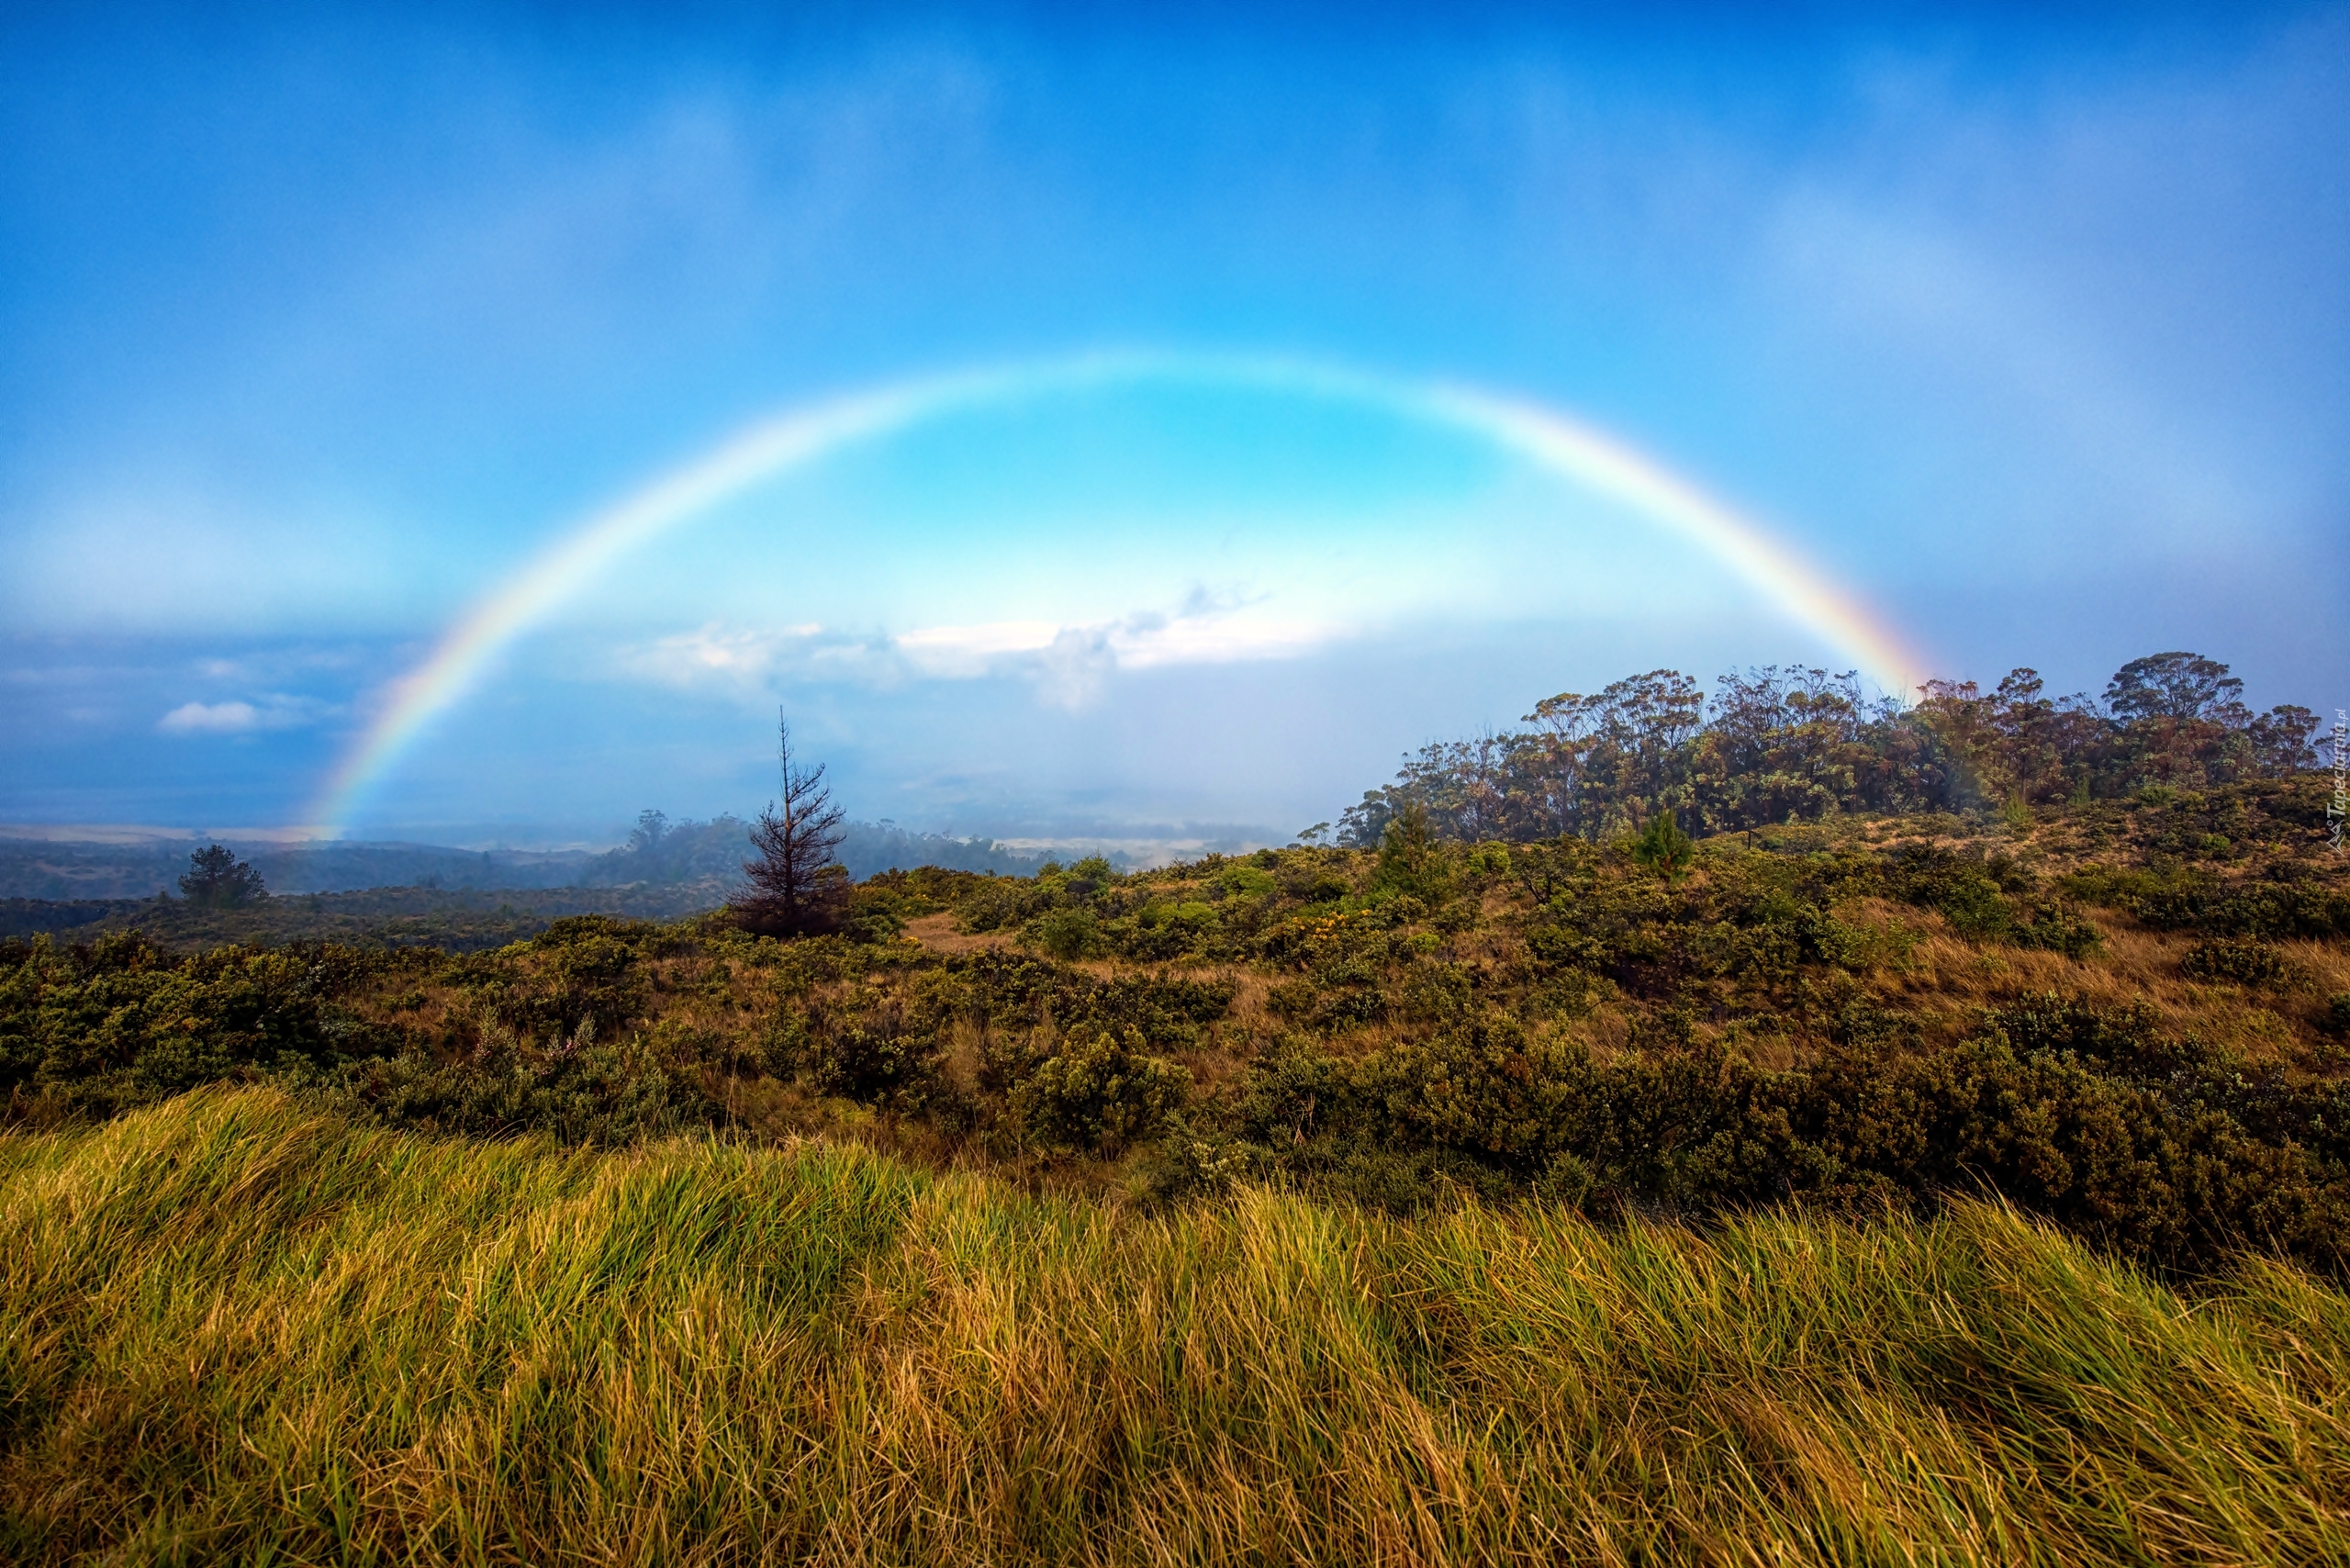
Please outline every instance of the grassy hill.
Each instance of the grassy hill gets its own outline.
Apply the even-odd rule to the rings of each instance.
[[[1015,879],[936,869],[867,879],[843,935],[777,943],[706,916],[668,924],[575,915],[511,945],[463,953],[272,930],[276,944],[175,952],[129,933],[0,946],[0,1218],[1,1494],[17,1556],[125,1560],[1633,1561],[2314,1562],[2350,1556],[2350,877],[2326,846],[2323,782],[2302,778],[1967,815],[1855,816],[1711,837],[1684,868],[1623,843],[1442,844],[1398,828],[1375,850],[1300,847],[1122,875],[1097,860]]]

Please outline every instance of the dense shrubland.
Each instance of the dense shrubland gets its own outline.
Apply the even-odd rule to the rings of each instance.
[[[1373,851],[1302,846],[1122,875],[1096,858],[1017,879],[926,869],[857,883],[832,935],[776,941],[713,914],[667,925],[585,915],[500,949],[458,954],[303,943],[173,956],[128,933],[73,946],[41,938],[0,946],[0,1081],[20,1124],[108,1115],[214,1081],[274,1081],[367,1120],[452,1135],[546,1134],[609,1146],[697,1126],[852,1137],[938,1162],[983,1158],[1020,1179],[1163,1203],[1265,1180],[1404,1211],[1459,1196],[1569,1203],[1596,1215],[1722,1214],[1787,1202],[1852,1212],[1930,1208],[1956,1193],[1993,1193],[2126,1257],[2196,1271],[2251,1245],[2337,1273],[2350,1267],[2349,890],[2322,851],[2325,798],[2315,780],[2253,782],[2008,814],[1849,820],[1715,836],[1662,865],[1638,841],[1448,844],[1407,804]]]

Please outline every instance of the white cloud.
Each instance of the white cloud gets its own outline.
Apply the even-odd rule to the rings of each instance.
[[[1018,621],[964,626],[943,626],[914,630],[893,638],[893,644],[921,674],[939,678],[966,678],[987,675],[1006,655],[1035,654],[1052,648],[1066,629],[1053,622]]]
[[[1035,682],[1042,700],[1074,712],[1090,706],[1098,697],[1118,663],[1112,629],[1102,627],[1069,627],[1058,630],[1049,644],[1038,652],[1024,672]]]
[[[767,630],[710,625],[620,652],[614,663],[627,676],[686,689],[715,687],[764,695],[778,680],[837,680],[888,687],[907,679],[962,680],[1014,676],[1032,680],[1045,702],[1074,710],[1090,704],[1116,670],[1293,657],[1348,633],[1335,622],[1277,619],[1196,594],[1177,613],[1142,612],[1113,620],[1077,623],[1024,620],[922,627],[891,636],[826,635],[816,624]]]
[[[731,629],[713,623],[691,632],[660,639],[647,647],[625,650],[618,657],[623,671],[667,685],[690,688],[713,684],[755,688],[808,655],[823,628],[814,623],[770,630]]]
[[[180,734],[243,733],[260,727],[260,714],[253,705],[240,700],[211,704],[191,701],[171,711],[158,723],[163,733]]]
[[[313,722],[334,710],[329,705],[308,698],[268,694],[256,702],[235,700],[210,703],[189,700],[165,713],[156,726],[161,733],[177,735],[221,735],[299,727]]]
[[[1138,668],[1173,665],[1237,662],[1294,656],[1343,634],[1344,629],[1332,623],[1270,619],[1243,611],[1232,613],[1188,613],[1162,621],[1131,620],[1112,635],[1111,642],[1123,666]]]
[[[1248,607],[1229,607],[1195,593],[1181,612],[1171,616],[1147,611],[1101,623],[1066,624],[1031,621],[926,628],[901,634],[893,643],[924,675],[953,678],[1017,671],[1035,680],[1045,701],[1074,710],[1091,704],[1113,671],[1209,663],[1242,662],[1294,656],[1344,634],[1346,629],[1334,623],[1271,619]]]

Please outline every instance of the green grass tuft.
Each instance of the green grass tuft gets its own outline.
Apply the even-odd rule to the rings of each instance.
[[[1147,1213],[1023,1194],[978,1173],[933,1174],[849,1146],[753,1147],[690,1137],[620,1151],[451,1139],[354,1126],[268,1089],[204,1090],[103,1124],[0,1137],[0,1552],[23,1562],[2312,1562],[2350,1559],[2350,1297],[2284,1261],[2253,1259],[2189,1296],[1997,1204],[1867,1224],[1781,1212],[1700,1231],[1639,1221],[1603,1229],[1565,1209],[1463,1204],[1406,1219],[1251,1187],[1221,1204]]]

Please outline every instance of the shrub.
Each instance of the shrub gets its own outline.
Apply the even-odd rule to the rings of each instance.
[[[936,1102],[943,1086],[939,1072],[945,1040],[956,1019],[974,1013],[978,1005],[973,988],[953,972],[932,970],[890,980],[881,985],[859,984],[809,1006],[806,1022],[797,1022],[798,1009],[786,1007],[768,1024],[765,1047],[767,1058],[801,1076],[818,1092],[905,1112]]]
[[[1107,949],[1097,919],[1090,910],[1075,907],[1063,907],[1050,911],[1036,923],[1034,935],[1037,946],[1056,958],[1068,961],[1098,955]]]
[[[760,1063],[766,1072],[779,1079],[789,1079],[810,1065],[814,1052],[814,1041],[806,1014],[800,1008],[789,1004],[778,1007],[763,1024],[758,1036]]]
[[[2027,902],[2024,920],[2011,927],[2008,936],[2016,946],[2057,952],[2076,960],[2085,958],[2103,947],[2103,937],[2097,926],[2076,911],[2055,901],[2041,899]]]
[[[1283,892],[1299,902],[1308,904],[1336,903],[1353,892],[1352,883],[1340,868],[1325,864],[1319,860],[1293,855],[1282,862],[1281,880]]]
[[[1181,1114],[1170,1112],[1162,1122],[1159,1137],[1152,1155],[1142,1161],[1139,1172],[1141,1189],[1145,1196],[1161,1203],[1193,1198],[1210,1198],[1225,1193],[1259,1165],[1263,1152],[1210,1126],[1194,1127]]]
[[[309,1077],[351,1057],[397,1048],[399,1032],[362,1026],[331,1003],[336,994],[389,958],[320,946],[275,949],[222,947],[198,957],[173,959],[136,933],[119,933],[61,954],[45,939],[14,946],[9,967],[0,974],[0,1088],[29,1093],[62,1110],[102,1114],[154,1103],[199,1084],[273,1074]]]
[[[1984,1014],[1985,1027],[2005,1037],[2016,1049],[2027,1053],[2070,1053],[2104,1067],[2130,1070],[2154,1063],[2158,1070],[2169,1056],[2154,1011],[2143,1002],[2105,1009],[2079,998],[2049,992],[2027,996]]]
[[[1269,988],[1265,999],[1266,1009],[1277,1017],[1291,1021],[1302,1019],[1311,1014],[1320,996],[1319,991],[1309,980],[1292,979],[1275,983]]]
[[[2065,878],[2064,887],[2087,902],[2123,907],[2148,926],[2160,930],[2196,930],[2210,935],[2324,939],[2350,934],[2350,893],[2300,879],[2226,886],[2215,880],[2208,870],[2183,868],[2160,876],[2149,871],[2090,868]]]
[[[1583,1097],[1589,1073],[1588,1058],[1582,1053],[1528,1038],[1522,1025],[1505,1014],[1490,1013],[1426,1041],[1407,1042],[1372,1055],[1359,1068],[1360,1092],[1379,1107],[1392,1139],[1407,1147],[1457,1149],[1510,1164],[1543,1162]]]
[[[1232,862],[1218,873],[1217,882],[1228,896],[1246,898],[1260,898],[1277,894],[1281,884],[1262,865],[1252,862]]]
[[[1188,1047],[1197,1043],[1200,1028],[1225,1016],[1238,991],[1234,981],[1181,977],[1125,976],[1099,981],[1078,975],[1060,1005],[1060,1015],[1071,1022],[1086,1021],[1135,1026],[1152,1048]]]
[[[2333,993],[2327,1000],[2322,1026],[2335,1035],[2350,1034],[2350,991]]]
[[[815,1036],[805,1056],[810,1081],[821,1092],[901,1109],[919,1105],[934,1079],[939,1053],[934,1037],[922,1037],[901,1028],[847,1022],[834,1025]]]
[[[658,939],[656,928],[643,923],[591,915],[560,918],[531,942],[468,958],[452,971],[490,1020],[532,1040],[554,1043],[590,1034],[613,1039],[643,1015],[651,999],[651,982],[641,962],[645,947]]]
[[[1529,926],[1524,936],[1530,954],[1541,964],[1552,969],[1577,969],[1597,972],[1607,956],[1605,943],[1569,924],[1546,923]]]
[[[840,934],[854,942],[870,945],[885,944],[894,940],[902,932],[908,917],[908,904],[917,905],[915,913],[920,913],[919,901],[905,898],[885,890],[870,890],[860,884],[849,890],[839,924]]]
[[[1676,883],[1694,859],[1695,843],[1680,827],[1673,811],[1662,808],[1646,823],[1630,846],[1634,860],[1663,876],[1669,883]]]
[[[1018,924],[1025,915],[1025,907],[1035,884],[1010,878],[990,879],[973,887],[956,903],[958,924],[966,932],[979,933]]]
[[[1131,924],[1121,922],[1120,944],[1126,957],[1147,961],[1164,961],[1196,953],[1218,925],[1217,909],[1205,902],[1189,900],[1171,903],[1158,902],[1146,903],[1133,917]]]
[[[1389,1013],[1389,999],[1384,991],[1376,988],[1328,990],[1323,992],[1309,1016],[1314,1026],[1331,1033],[1340,1033],[1377,1022]]]
[[[1886,892],[1905,902],[1941,912],[1955,932],[1980,940],[2004,936],[2011,924],[2010,913],[1998,883],[1982,863],[1963,858],[1943,848],[1930,846],[1906,847],[1888,857],[1883,876]]]
[[[1493,1182],[1606,1208],[1655,1204],[1701,1213],[1797,1196],[1810,1203],[1935,1204],[1947,1194],[1988,1189],[2119,1252],[2169,1268],[2208,1268],[2244,1245],[2270,1245],[2325,1270],[2344,1268],[2343,1225],[2350,1219],[2350,1084],[2289,1083],[2194,1041],[2168,1038],[2145,1007],[2104,1008],[2049,994],[1989,1012],[1984,1036],[1922,1056],[1886,1048],[1900,1021],[1847,1008],[1827,1054],[1811,1066],[1774,1073],[1684,1027],[1601,1063],[1578,1047],[1533,1038],[1498,1014],[1353,1059],[1326,1055],[1291,1036],[1251,1066],[1237,1107],[1236,1128],[1270,1160],[1326,1189],[1405,1209],[1435,1200],[1444,1182],[1485,1191]]]
[[[1182,1106],[1191,1079],[1187,1070],[1149,1054],[1139,1030],[1129,1027],[1080,1029],[1063,1037],[1057,1051],[1030,1061],[1013,1085],[1009,1098],[1012,1110],[1030,1137],[1049,1148],[1114,1153],[1156,1133],[1166,1117]]]
[[[1380,844],[1375,880],[1378,886],[1431,905],[1441,902],[1450,888],[1450,876],[1443,848],[1437,842],[1425,806],[1412,801],[1387,822]]]
[[[2228,981],[2248,986],[2271,985],[2286,978],[2288,968],[2283,956],[2268,944],[2253,936],[2207,938],[2193,945],[2181,961],[2181,971],[2190,978],[2209,981]]]
[[[542,1050],[493,1024],[472,1053],[443,1062],[419,1049],[349,1070],[341,1096],[363,1114],[385,1123],[447,1134],[496,1137],[540,1131],[565,1142],[611,1146],[661,1137],[717,1119],[719,1109],[698,1087],[688,1064],[666,1060],[655,1044],[642,1037],[607,1044],[594,1039],[592,1025],[581,1037]]]

